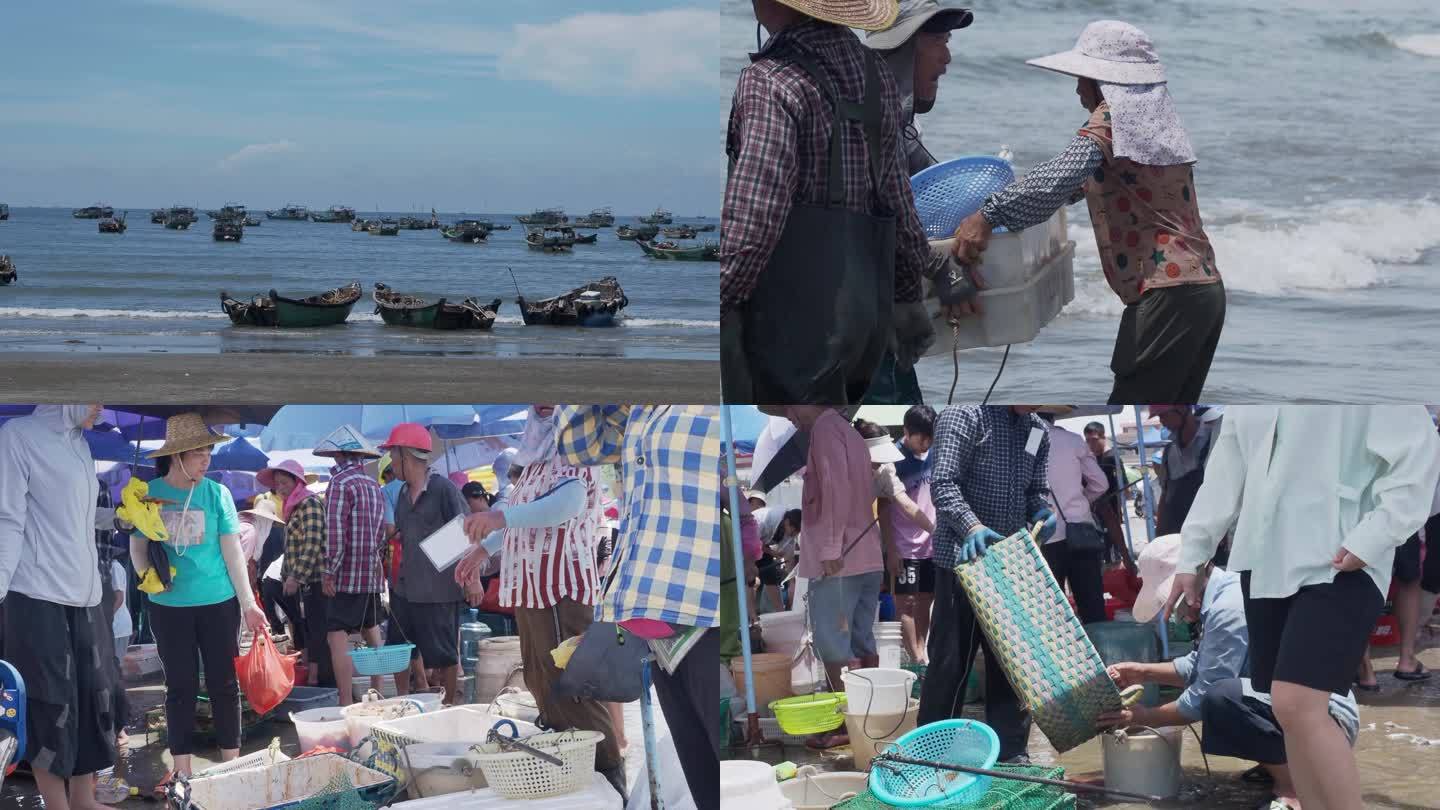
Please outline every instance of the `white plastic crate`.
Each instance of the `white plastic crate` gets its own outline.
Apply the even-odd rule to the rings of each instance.
[[[1005,265],[1003,280],[1019,282],[997,287],[988,272],[986,277],[992,285],[978,294],[983,314],[959,319],[954,327],[941,313],[939,301],[931,295],[926,300],[936,332],[936,339],[927,355],[948,354],[957,344],[960,349],[998,346],[1030,342],[1074,297],[1073,255],[1075,243],[1066,241],[1058,251],[1032,269],[1022,264],[1023,272],[1013,273],[1014,265]],[[993,245],[987,253],[986,271],[1001,267],[999,263],[991,264],[989,258]]]

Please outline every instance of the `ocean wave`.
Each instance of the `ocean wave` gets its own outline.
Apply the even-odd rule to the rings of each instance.
[[[1350,200],[1304,209],[1275,209],[1253,204],[1244,208],[1236,201],[1227,201],[1222,205],[1227,217],[1211,217],[1211,221],[1236,220],[1207,227],[1227,289],[1256,294],[1317,294],[1386,284],[1385,266],[1414,264],[1429,250],[1440,248],[1440,203],[1430,198],[1408,202]],[[1123,309],[1100,273],[1098,252],[1089,224],[1071,223],[1069,237],[1076,241],[1076,299],[1066,308],[1067,313],[1115,316]]]
[[[1417,55],[1440,58],[1440,33],[1435,34],[1423,34],[1409,35],[1393,38],[1392,43],[1397,48]]]
[[[1440,33],[1394,35],[1377,31],[1331,36],[1323,38],[1326,43],[1340,48],[1361,51],[1382,51],[1399,50],[1421,56],[1440,58]]]

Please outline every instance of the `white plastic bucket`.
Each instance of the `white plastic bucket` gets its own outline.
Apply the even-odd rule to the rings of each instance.
[[[847,712],[872,715],[881,714],[903,714],[907,708],[916,674],[902,669],[886,668],[865,668],[847,671],[842,677],[847,694]]]
[[[1116,790],[1172,797],[1178,794],[1181,781],[1181,757],[1184,727],[1171,727],[1160,729],[1135,727],[1118,736],[1113,733],[1102,734],[1102,754],[1106,787]]]
[[[479,652],[476,670],[475,703],[490,704],[497,694],[505,687],[522,682],[523,671],[519,636],[504,636],[485,639],[479,642]]]
[[[783,654],[793,658],[800,650],[805,632],[804,613],[800,611],[786,611],[786,612],[762,614],[758,617],[767,652]]]
[[[904,653],[903,634],[900,622],[879,622],[874,625],[874,634],[880,667],[890,669],[900,669],[904,659]]]
[[[513,687],[505,687],[495,698],[491,705],[492,711],[505,717],[522,720],[532,723],[538,721],[539,713],[538,704],[532,693]]]
[[[792,810],[793,806],[781,791],[775,779],[772,766],[763,762],[743,760],[728,760],[720,762],[720,800],[721,810]]]
[[[307,752],[317,747],[332,747],[344,752],[349,752],[353,746],[348,734],[347,723],[341,707],[323,707],[289,714],[295,728],[301,752]]]
[[[792,804],[796,810],[826,810],[845,799],[864,793],[867,788],[868,774],[855,772],[820,772],[812,764],[799,768],[796,778],[779,784],[781,792]]]

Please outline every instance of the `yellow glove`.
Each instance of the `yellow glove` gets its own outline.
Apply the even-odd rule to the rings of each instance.
[[[565,669],[570,659],[579,645],[581,638],[580,636],[573,636],[564,641],[550,653],[557,669]]]
[[[142,500],[148,496],[148,485],[136,477],[131,479],[122,490],[122,504],[116,511],[117,517],[133,526],[149,539],[157,541],[169,541],[168,533],[160,516],[159,504]]]
[[[152,567],[146,569],[137,587],[144,592],[152,595],[164,592],[166,588],[159,578],[156,569]],[[171,581],[173,583],[176,572],[175,566],[171,566],[170,571]]]

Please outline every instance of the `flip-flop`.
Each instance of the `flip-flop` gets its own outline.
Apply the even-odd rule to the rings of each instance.
[[[1364,684],[1358,681],[1353,682],[1353,687],[1359,691],[1368,692],[1379,692],[1381,688],[1378,682],[1374,684]]]
[[[1240,779],[1245,782],[1253,784],[1269,784],[1273,783],[1273,777],[1261,766],[1255,766],[1241,774]]]
[[[1394,670],[1394,675],[1398,680],[1414,682],[1427,680],[1431,678],[1432,673],[1427,670],[1422,663],[1417,661],[1417,667],[1415,671],[1411,672],[1405,672],[1398,669]]]

